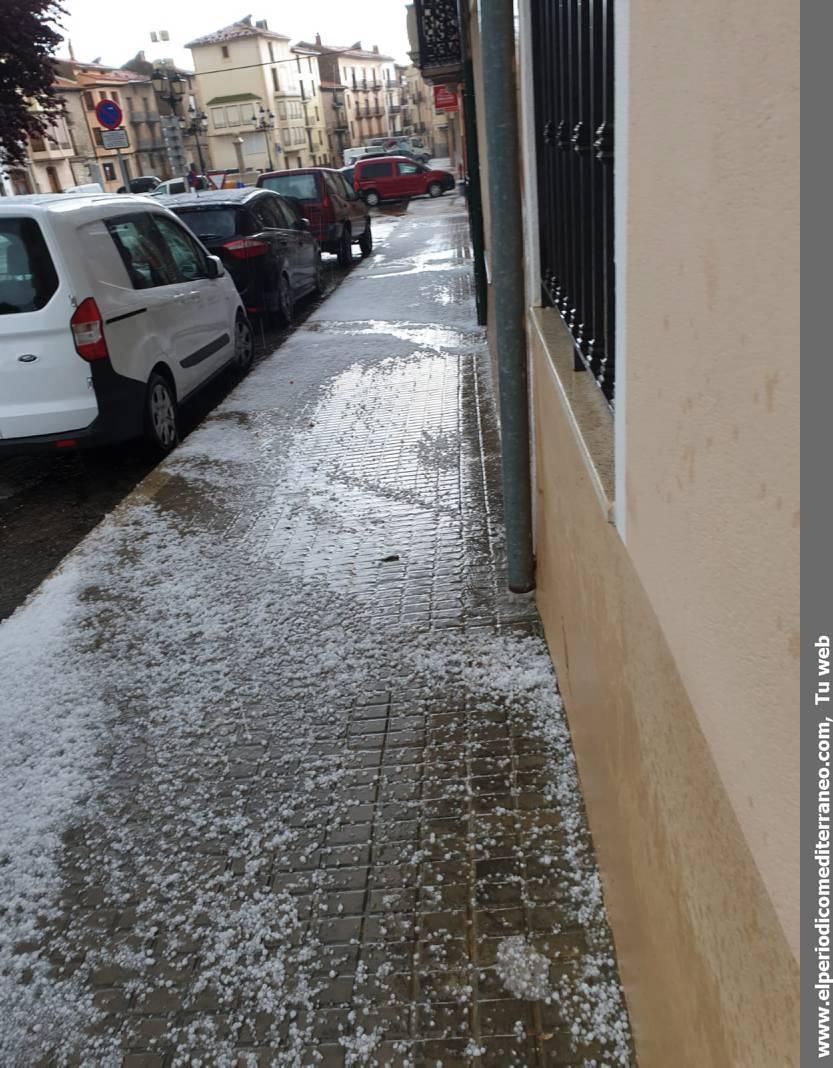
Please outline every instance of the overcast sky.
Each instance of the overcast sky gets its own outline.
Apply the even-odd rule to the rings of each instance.
[[[76,59],[88,62],[100,56],[101,63],[120,66],[142,49],[150,61],[168,56],[187,67],[193,67],[190,53],[182,47],[186,42],[251,14],[253,20],[266,19],[270,29],[289,35],[294,39],[313,40],[317,31],[325,44],[349,46],[359,39],[367,49],[378,43],[381,52],[394,56],[398,62],[408,62],[405,0],[308,0],[280,5],[267,3],[250,8],[241,0],[238,8],[230,6],[227,0],[173,0],[121,0],[110,7],[101,0],[63,0],[67,13],[61,31],[71,40]],[[149,33],[166,29],[170,35],[170,44],[153,45]],[[69,55],[66,42],[58,50],[60,55]]]

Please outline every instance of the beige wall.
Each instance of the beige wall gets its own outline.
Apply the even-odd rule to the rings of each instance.
[[[279,153],[271,147],[272,163],[276,168],[297,166],[299,158],[305,163],[309,158],[303,108],[301,100],[296,62],[289,49],[289,40],[259,36],[226,41],[230,56],[223,58],[221,44],[200,45],[191,49],[199,94],[209,116],[209,135],[212,157],[217,168],[237,167],[233,138],[243,136],[244,161],[247,167],[267,169],[269,160],[264,138],[268,136],[272,145],[280,143],[283,151]],[[251,121],[235,127],[217,128],[209,101],[239,94],[255,94],[254,113],[258,113],[260,104],[275,115],[273,131],[266,134],[255,133]],[[273,70],[279,86],[276,91]]]
[[[798,1065],[798,968],[773,907],[771,897],[700,724],[700,713],[681,676],[663,622],[659,620],[625,546],[609,519],[610,479],[589,465],[585,445],[590,437],[593,449],[611,449],[612,426],[594,384],[572,370],[572,348],[559,319],[550,311],[531,312],[536,458],[538,601],[567,711],[641,1068],[784,1068]],[[770,779],[757,791],[761,804],[779,785]],[[700,642],[700,621],[690,614],[690,640]],[[574,416],[594,432],[583,437],[575,431]],[[546,323],[543,341],[536,323]],[[572,392],[568,402],[559,383]]]
[[[627,326],[625,414],[626,542],[629,555],[659,622],[727,796],[793,951],[798,953],[798,654],[799,505],[798,244],[798,22],[795,5],[768,0],[730,5],[712,0],[680,10],[651,0],[632,0],[630,7],[629,132],[626,287],[622,293]]]

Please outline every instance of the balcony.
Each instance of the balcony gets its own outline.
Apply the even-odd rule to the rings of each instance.
[[[417,34],[417,54],[414,61],[426,81],[437,83],[458,82],[462,77],[462,48],[457,0],[413,0]]]
[[[388,108],[388,112],[392,115],[399,115],[402,111],[402,105],[398,104],[391,104]]]
[[[128,113],[127,120],[129,122],[160,122],[159,113],[156,111],[132,111]]]

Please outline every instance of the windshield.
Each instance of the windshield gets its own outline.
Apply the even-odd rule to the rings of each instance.
[[[37,221],[29,218],[0,218],[0,315],[37,311],[46,305],[58,287],[58,278],[49,252]]]
[[[312,174],[287,174],[283,175],[265,177],[262,182],[262,186],[285,196],[290,196],[305,201],[315,201],[319,199],[316,176]]]
[[[176,213],[189,229],[199,237],[208,240],[222,238],[231,238],[239,232],[238,227],[237,211],[233,208],[225,207],[203,209],[177,209]]]

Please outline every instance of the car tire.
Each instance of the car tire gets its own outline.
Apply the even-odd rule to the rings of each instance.
[[[148,381],[145,398],[144,429],[145,440],[155,453],[162,455],[170,453],[179,441],[178,412],[174,390],[168,378],[159,372],[153,371]]]
[[[364,198],[367,204],[371,207],[375,207],[379,205],[380,201],[380,195],[374,190],[370,190],[365,194]]]
[[[371,254],[373,247],[373,238],[370,220],[368,219],[365,230],[359,239],[359,246],[362,257],[366,258]]]
[[[235,345],[232,366],[234,373],[243,375],[251,368],[254,357],[254,343],[251,325],[244,316],[238,314],[235,325]]]
[[[432,198],[442,196],[443,192],[442,185],[438,182],[431,182],[428,187],[427,190],[428,195]]]
[[[280,323],[285,326],[290,326],[293,320],[294,300],[290,283],[287,275],[282,275],[279,284],[277,300],[277,313]]]
[[[352,244],[352,235],[349,227],[345,226],[342,231],[341,239],[339,243],[338,260],[339,265],[343,267],[347,267],[351,266],[353,261]]]

